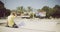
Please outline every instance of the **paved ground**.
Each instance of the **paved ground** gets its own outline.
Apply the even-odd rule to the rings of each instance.
[[[60,24],[59,23],[60,19],[20,19],[19,17],[15,19],[15,23],[20,27],[18,28],[14,28],[4,27],[5,24],[4,25],[0,25],[0,32],[60,32]],[[0,19],[1,23],[5,23],[6,22],[6,19]],[[57,25],[57,23],[58,23],[58,24]]]

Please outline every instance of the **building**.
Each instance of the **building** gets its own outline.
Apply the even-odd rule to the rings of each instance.
[[[8,16],[10,14],[10,10],[5,8],[4,5],[4,3],[0,1],[0,18]]]
[[[41,18],[45,18],[46,16],[46,11],[40,11],[36,13],[36,17]]]

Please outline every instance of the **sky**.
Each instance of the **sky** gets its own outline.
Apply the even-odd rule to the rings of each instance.
[[[8,9],[12,9],[11,10],[15,9],[20,6],[24,6],[22,7],[27,8],[29,6],[35,9],[40,9],[44,6],[48,6],[52,8],[53,7],[56,5],[60,5],[60,0],[0,0],[1,1],[6,5],[4,6]]]

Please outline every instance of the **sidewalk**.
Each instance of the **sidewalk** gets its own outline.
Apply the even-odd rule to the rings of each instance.
[[[21,28],[12,28],[4,27],[0,26],[0,32],[54,32],[56,31],[52,31],[40,30],[33,29]]]
[[[47,19],[16,19],[15,22],[19,27],[20,28],[7,28],[9,27],[0,26],[0,31],[3,32],[9,32],[7,31],[12,32],[60,32],[60,24],[57,24],[57,22],[55,22],[60,20]]]

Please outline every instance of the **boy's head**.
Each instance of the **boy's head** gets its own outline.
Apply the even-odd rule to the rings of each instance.
[[[17,14],[14,12],[10,12],[12,13],[10,14],[15,16]]]

